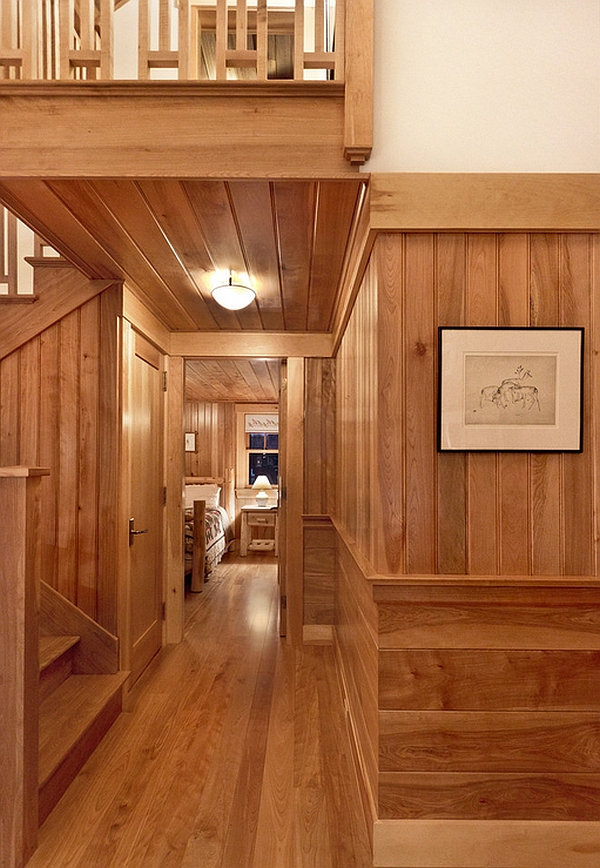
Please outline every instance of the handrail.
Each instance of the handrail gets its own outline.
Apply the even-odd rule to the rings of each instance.
[[[137,77],[141,80],[176,76],[180,80],[251,78],[261,81],[280,78],[303,80],[314,78],[316,73],[321,80],[344,81],[344,62],[343,58],[345,3],[353,0],[132,0],[128,3],[115,4],[114,0],[0,0],[0,78],[25,81],[42,80],[120,80],[131,75],[121,75],[123,57],[115,58],[115,29],[119,28],[119,44],[134,62],[137,54]],[[138,5],[138,32],[122,27],[121,11],[134,2]]]

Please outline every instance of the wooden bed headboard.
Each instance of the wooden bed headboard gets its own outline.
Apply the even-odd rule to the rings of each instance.
[[[233,524],[235,520],[235,473],[233,468],[225,468],[225,476],[185,476],[185,485],[198,484],[216,484],[222,486],[221,504],[225,509],[229,516],[230,520]]]

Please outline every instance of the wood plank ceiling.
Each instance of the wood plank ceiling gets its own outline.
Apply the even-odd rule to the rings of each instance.
[[[280,367],[280,360],[252,359],[188,359],[185,366],[185,397],[187,401],[194,402],[277,403],[279,399]]]
[[[120,278],[171,331],[222,331],[331,332],[347,263],[347,257],[360,212],[364,179],[310,180],[220,180],[163,178],[150,180],[114,179],[63,180],[9,179],[0,180],[0,200],[90,278]],[[279,389],[279,360],[200,359],[186,362],[186,399],[192,401],[277,402]],[[235,313],[222,309],[210,296],[215,271],[247,272],[258,296],[247,309]]]
[[[0,180],[0,200],[91,278],[122,278],[149,308],[173,331],[253,331],[330,332],[348,251],[358,215],[365,179],[357,179],[315,180],[97,179],[74,180],[10,179]],[[210,296],[214,271],[247,272],[257,292],[257,300],[244,310],[235,313],[224,310]]]

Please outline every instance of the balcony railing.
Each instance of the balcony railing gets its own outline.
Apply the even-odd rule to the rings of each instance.
[[[313,78],[338,81],[344,80],[344,0],[154,0],[0,0],[0,78],[23,81],[44,80],[114,80],[133,79],[226,80],[231,78],[264,81],[274,79],[306,80]]]

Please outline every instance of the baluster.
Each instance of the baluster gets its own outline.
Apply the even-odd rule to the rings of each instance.
[[[59,11],[59,49],[60,53],[59,72],[60,79],[67,79],[71,78],[71,74],[70,53],[73,40],[72,36],[74,17],[74,0],[60,0]]]
[[[17,218],[5,208],[0,207],[0,285],[7,287],[7,293],[3,293],[0,297],[6,299],[15,299],[18,292],[18,251]]]
[[[112,80],[114,76],[114,4],[113,0],[101,0],[100,15],[100,34],[101,38],[100,51],[100,78],[104,80]]]
[[[267,0],[258,0],[256,30],[257,28],[257,80],[266,81],[268,77],[268,21]]]
[[[304,76],[304,45],[305,15],[304,0],[296,0],[295,6],[294,23],[294,80],[303,80]]]
[[[332,36],[334,41],[333,47],[334,57],[334,79],[337,81],[345,81],[345,75],[344,65],[345,49],[345,0],[337,0],[335,8],[335,22]]]
[[[149,0],[139,0],[138,15],[138,80],[146,80],[150,78],[148,59],[149,59],[150,41]]]
[[[198,77],[193,73],[191,43],[191,18],[190,0],[179,0],[178,15],[178,58],[179,80],[186,80],[190,78]]]
[[[171,50],[171,13],[169,0],[159,0],[158,36],[158,50],[163,53]]]
[[[317,54],[322,54],[325,49],[325,13],[324,0],[315,0],[314,39],[314,52]]]
[[[248,32],[247,19],[247,5],[246,0],[237,0],[236,13],[236,51],[246,51],[248,48],[248,41],[247,36]]]
[[[216,80],[224,80],[227,78],[226,62],[226,56],[228,36],[228,5],[227,0],[217,0],[216,19]]]

